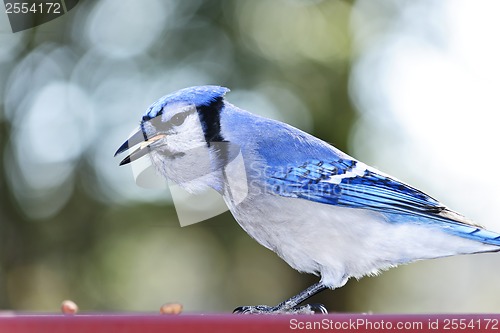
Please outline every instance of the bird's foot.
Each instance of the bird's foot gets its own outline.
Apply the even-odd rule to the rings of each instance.
[[[324,305],[320,304],[309,304],[301,306],[297,306],[290,308],[283,306],[277,306],[273,307],[264,305],[250,306],[242,306],[235,309],[232,313],[239,314],[328,314],[328,312]]]
[[[276,313],[277,308],[264,305],[259,305],[255,306],[242,306],[238,307],[232,311],[235,314],[269,314]]]

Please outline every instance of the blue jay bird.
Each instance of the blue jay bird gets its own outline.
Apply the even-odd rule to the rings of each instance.
[[[320,281],[293,297],[275,306],[245,306],[235,309],[239,313],[288,313],[327,312],[322,305],[299,305],[304,301],[320,291],[342,287],[352,277],[357,278],[378,273],[382,270],[418,260],[465,254],[500,251],[500,234],[486,230],[445,206],[435,199],[415,188],[360,162],[321,140],[287,124],[252,114],[225,101],[224,96],[230,89],[218,86],[199,86],[183,89],[163,97],[150,106],[142,118],[139,130],[118,149],[115,156],[135,146],[135,150],[121,161],[120,165],[124,165],[147,154],[158,173],[194,193],[210,187],[221,194],[235,219],[246,232],[262,245],[275,252],[293,268],[299,271],[320,275]],[[234,170],[228,166],[235,153],[227,147],[237,147],[244,161],[244,174],[236,176],[245,181],[246,190],[244,199],[237,201],[228,180]],[[199,161],[198,156],[209,156],[208,161]]]

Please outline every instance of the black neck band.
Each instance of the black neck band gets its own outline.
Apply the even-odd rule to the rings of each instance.
[[[225,141],[221,134],[220,119],[220,114],[221,110],[224,105],[223,98],[219,97],[209,104],[197,107],[198,112],[200,119],[204,132],[205,139],[209,145],[211,141],[212,142],[220,142]]]

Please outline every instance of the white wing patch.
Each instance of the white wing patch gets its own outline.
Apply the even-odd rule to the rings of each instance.
[[[354,168],[345,172],[346,173],[329,176],[329,178],[323,181],[323,182],[335,184],[340,184],[344,178],[352,178],[360,176],[364,176],[365,172],[366,170],[367,172],[367,167],[364,163],[360,162],[356,162],[356,164]]]

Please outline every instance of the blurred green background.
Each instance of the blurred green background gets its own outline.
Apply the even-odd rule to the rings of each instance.
[[[160,96],[191,85],[216,84],[229,87],[228,101],[253,112],[288,122],[331,143],[350,154],[424,190],[491,229],[500,231],[500,222],[495,213],[500,197],[499,180],[492,176],[498,163],[499,63],[498,2],[366,0],[351,1],[315,0],[161,1],[106,0],[81,2],[66,15],[33,29],[13,34],[5,14],[0,14],[0,309],[31,311],[57,311],[62,299],[72,299],[85,311],[157,311],[164,302],[180,301],[188,312],[228,312],[241,305],[276,304],[318,280],[295,271],[244,233],[228,212],[204,222],[181,228],[168,191],[137,187],[129,167],[119,167],[113,153],[139,121],[145,109]],[[330,311],[375,312],[500,312],[499,255],[477,255],[421,262],[388,271],[380,276],[349,282],[344,288],[314,297],[312,301],[324,303]]]

